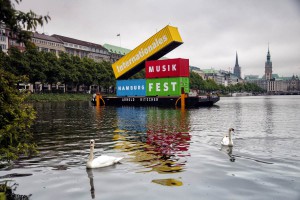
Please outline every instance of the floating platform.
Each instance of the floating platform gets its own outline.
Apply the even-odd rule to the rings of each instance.
[[[100,106],[104,106],[102,105],[109,106],[145,106],[166,107],[180,107],[181,105],[181,99],[178,97],[169,97],[171,96],[165,97],[110,97],[102,96],[100,102]],[[185,105],[187,108],[211,106],[213,105],[220,100],[219,96],[210,95],[212,96],[201,96],[189,97],[185,98]],[[96,106],[96,102],[93,98],[92,103]]]

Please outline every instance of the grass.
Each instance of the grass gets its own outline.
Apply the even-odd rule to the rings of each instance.
[[[54,93],[50,93],[46,94],[30,94],[26,99],[27,102],[54,102],[73,101],[87,101],[91,100],[92,96],[91,94],[77,94],[61,93],[63,94],[58,93],[52,94]]]

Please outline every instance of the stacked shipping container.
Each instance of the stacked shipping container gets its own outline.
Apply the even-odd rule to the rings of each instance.
[[[121,97],[122,96],[180,96],[181,92],[181,88],[183,87],[185,93],[189,93],[189,59],[184,59],[179,58],[177,59],[160,60],[150,61],[146,62],[146,79],[126,80],[117,80],[117,96]]]
[[[146,77],[147,79],[152,78],[156,78],[175,77],[189,77],[189,61],[190,60],[186,59],[177,58],[177,59],[158,60],[150,61],[146,61]]]
[[[130,80],[117,80],[117,96],[146,96],[146,80],[144,79],[134,79]]]

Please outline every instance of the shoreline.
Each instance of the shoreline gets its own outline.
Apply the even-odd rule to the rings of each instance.
[[[75,93],[44,93],[40,94],[31,94],[27,97],[25,98],[25,102],[56,102],[73,101],[90,101],[92,97],[92,95],[91,94]]]

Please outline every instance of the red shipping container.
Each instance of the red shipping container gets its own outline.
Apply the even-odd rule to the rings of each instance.
[[[177,58],[177,59],[157,60],[150,61],[146,61],[146,78],[155,78],[174,77],[189,77],[190,73],[189,72],[189,59],[187,59]]]

